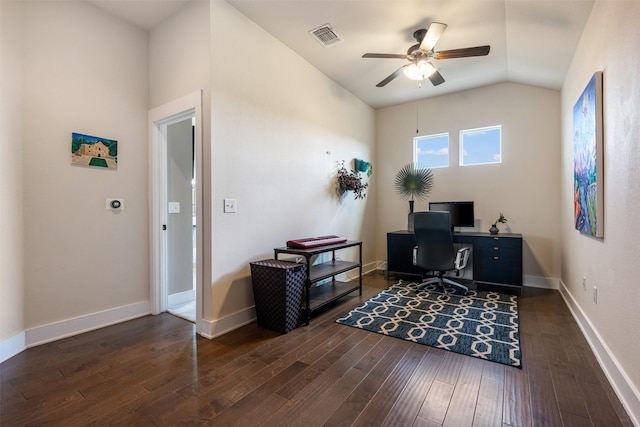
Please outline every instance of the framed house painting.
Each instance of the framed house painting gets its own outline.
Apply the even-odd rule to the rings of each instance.
[[[603,193],[603,98],[602,72],[595,72],[577,101],[573,108],[574,181],[574,220],[575,228],[582,233],[597,237],[603,237],[603,208],[604,204]]]
[[[75,165],[80,165],[97,167],[111,169],[117,169],[118,158],[117,157],[117,141],[105,138],[98,137],[77,133],[72,133],[71,150],[71,163]]]

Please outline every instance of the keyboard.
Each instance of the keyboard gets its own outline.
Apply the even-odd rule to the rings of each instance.
[[[287,247],[290,248],[304,249],[346,242],[348,239],[334,235],[329,235],[325,236],[288,240],[286,243]]]

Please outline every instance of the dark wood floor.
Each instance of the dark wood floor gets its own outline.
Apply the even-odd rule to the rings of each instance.
[[[145,425],[278,426],[283,425],[326,426],[632,426],[558,292],[526,288],[519,301],[523,369],[514,368],[336,324],[334,319],[390,284],[380,274],[366,277],[363,297],[351,296],[312,320],[311,325],[280,335],[251,324],[211,341],[194,335],[194,325],[169,314],[149,316],[26,350],[0,365],[0,426],[42,425]]]

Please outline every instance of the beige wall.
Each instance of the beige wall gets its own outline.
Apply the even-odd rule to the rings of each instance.
[[[23,266],[23,224],[22,143],[21,84],[21,37],[20,33],[21,11],[19,3],[1,1],[0,6],[0,154],[0,219],[0,344],[5,340],[18,335],[24,331],[24,289]],[[0,351],[0,361],[4,360],[3,351]]]
[[[149,109],[154,108],[202,89],[202,109],[203,121],[202,125],[203,153],[202,181],[201,185],[203,197],[202,203],[203,209],[202,231],[203,235],[203,283],[210,283],[211,271],[210,255],[211,251],[211,210],[210,163],[211,151],[211,97],[210,72],[211,62],[209,1],[197,0],[191,2],[149,32]],[[205,285],[203,290],[204,294],[203,300],[211,300],[211,288]]]
[[[25,268],[25,312],[27,329],[142,301],[149,300],[147,176],[147,33],[108,15],[88,2],[66,1],[23,2],[24,18],[21,26],[23,43],[23,117]],[[70,141],[72,131],[118,140],[119,162],[117,171],[70,165]],[[107,197],[125,198],[125,209],[117,214],[104,208]]]
[[[375,262],[374,235],[376,182],[365,200],[354,201],[351,195],[339,201],[333,192],[337,161],[356,157],[374,161],[374,111],[317,70],[292,51],[226,3],[214,1],[211,5],[212,147],[211,160],[212,208],[212,303],[211,320],[224,317],[253,306],[249,267],[251,261],[273,257],[273,248],[282,246],[291,238],[332,234],[363,240],[365,262]],[[237,198],[238,213],[223,214],[223,198]],[[243,55],[247,46],[252,46],[251,55]]]
[[[417,201],[415,210],[428,210],[428,201],[474,200],[476,230],[486,232],[502,211],[509,221],[500,229],[522,234],[524,239],[523,247],[525,284],[543,285],[548,280],[552,285],[560,275],[559,194],[559,167],[560,141],[559,92],[513,83],[502,83],[495,85],[381,109],[376,112],[377,158],[382,159],[376,169],[378,176],[378,216],[376,240],[377,256],[379,260],[386,260],[386,232],[407,228],[408,201],[400,198],[393,187],[395,175],[402,166],[412,161],[413,140],[418,127],[420,135],[450,132],[450,167],[433,169],[434,189],[425,201]],[[502,124],[502,164],[458,167],[459,130]]]
[[[640,83],[638,77],[640,66],[640,32],[637,25],[640,20],[640,1],[596,1],[562,90],[562,126],[561,201],[560,221],[563,244],[562,259],[562,281],[580,314],[585,316],[590,326],[599,337],[612,361],[625,374],[635,396],[636,420],[640,420],[640,325],[640,297],[638,251],[640,247],[640,222],[637,217],[640,210],[640,194],[638,187],[640,176],[638,144],[640,140]],[[573,224],[573,143],[572,139],[573,105],[595,71],[603,71],[604,103],[604,239],[591,238],[576,231]],[[598,287],[597,305],[592,298],[592,286]],[[587,290],[582,289],[582,277],[587,278]]]

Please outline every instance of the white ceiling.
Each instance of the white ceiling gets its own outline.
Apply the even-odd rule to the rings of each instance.
[[[574,52],[593,5],[593,0],[228,0],[229,4],[251,19],[332,79],[372,107],[377,108],[506,81],[510,81],[553,89],[560,89]],[[401,59],[362,59],[363,53],[404,53],[415,41],[412,35],[416,29],[427,28],[433,21],[447,23],[448,27],[436,45],[434,51],[469,47],[488,44],[492,47],[489,56],[433,61],[446,81],[435,88],[427,80],[420,87],[402,74],[383,88],[377,88],[376,84],[407,62]],[[148,30],[191,0],[89,0]],[[329,24],[344,41],[329,47],[322,46],[307,32],[324,24]]]

